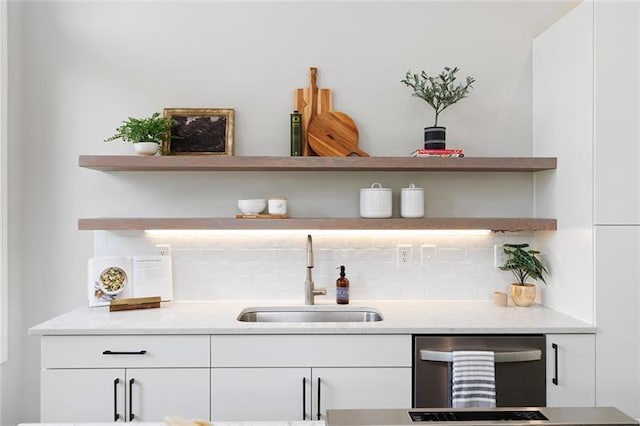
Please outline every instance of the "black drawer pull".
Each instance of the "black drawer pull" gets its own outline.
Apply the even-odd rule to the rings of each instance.
[[[146,354],[147,350],[135,351],[116,351],[106,350],[101,353],[104,355],[142,355]]]
[[[134,380],[132,377],[129,382],[129,408],[130,412],[129,417],[129,421],[133,421],[135,417],[135,416],[133,412],[132,397],[132,392],[133,388]]]
[[[119,382],[119,378],[115,378],[114,381],[114,422],[118,421],[120,417],[120,415],[117,411],[117,387]]]
[[[306,420],[306,411],[305,413],[306,405],[306,379],[307,378],[303,377],[302,384],[302,421]]]
[[[317,382],[317,408],[317,420],[321,420],[321,379],[322,378],[318,377]]]
[[[557,386],[558,384],[558,346],[556,343],[552,343],[552,348],[554,349],[554,353],[555,367],[554,376],[552,379],[552,383]]]

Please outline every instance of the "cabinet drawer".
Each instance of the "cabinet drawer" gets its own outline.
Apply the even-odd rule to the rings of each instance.
[[[137,367],[141,368],[150,367],[209,367],[210,358],[209,353],[209,336],[199,335],[173,336],[160,335],[154,336],[123,335],[119,336],[107,335],[93,335],[89,336],[43,336],[41,340],[41,368],[118,368]]]
[[[246,335],[242,336],[222,335],[213,335],[211,341],[212,367],[329,367],[333,366],[350,367],[410,367],[412,363],[411,355],[412,351],[411,335],[405,335]]]

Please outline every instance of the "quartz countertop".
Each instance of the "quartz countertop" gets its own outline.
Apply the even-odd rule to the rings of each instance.
[[[234,422],[228,421],[222,422],[212,422],[211,426],[325,426],[325,421],[236,421]],[[17,426],[101,426],[118,425],[123,422],[104,423],[92,422],[90,423],[22,423]],[[163,422],[135,422],[141,426],[168,426],[168,424]]]
[[[480,334],[595,333],[596,327],[541,305],[535,305],[530,307],[498,306],[489,301],[437,301],[431,300],[409,301],[352,301],[349,305],[317,304],[311,309],[352,309],[362,307],[377,308],[385,319],[379,322],[262,323],[242,322],[235,320],[242,310],[249,307],[302,306],[300,301],[244,301],[184,301],[162,302],[161,308],[112,312],[106,307],[84,307],[66,313],[29,328],[30,335],[64,335],[151,334],[458,334]]]

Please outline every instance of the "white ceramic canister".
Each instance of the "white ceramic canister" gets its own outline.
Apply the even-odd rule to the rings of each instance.
[[[282,197],[273,197],[268,199],[268,213],[271,214],[283,215],[287,214],[287,199]]]
[[[416,188],[412,182],[409,187],[401,189],[401,216],[404,218],[420,218],[424,217],[424,192],[423,188]]]
[[[361,188],[360,193],[360,216],[364,218],[388,218],[392,217],[392,190],[389,188],[383,188],[380,183],[373,183],[370,188]]]

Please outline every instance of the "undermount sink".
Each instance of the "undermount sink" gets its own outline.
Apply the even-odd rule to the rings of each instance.
[[[297,322],[376,322],[381,321],[384,319],[381,313],[377,309],[361,307],[347,308],[331,306],[302,306],[298,307],[255,307],[243,309],[236,320],[244,322],[281,322],[286,323]]]

